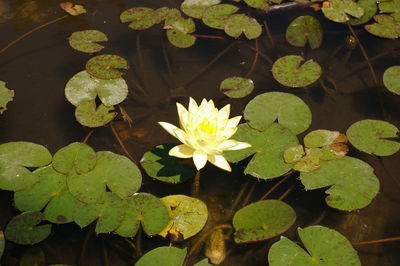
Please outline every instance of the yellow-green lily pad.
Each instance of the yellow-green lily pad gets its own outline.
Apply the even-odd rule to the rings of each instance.
[[[201,19],[203,15],[203,14],[208,7],[216,5],[220,3],[222,1],[218,0],[184,0],[181,5],[180,8],[185,14],[189,16],[194,18]]]
[[[220,5],[216,5],[208,7],[205,11],[203,15],[202,20],[206,25],[212,28],[224,30],[227,21],[230,16],[235,13],[239,10],[239,8],[233,5],[227,4],[218,4]]]
[[[116,115],[114,111],[114,107],[108,107],[103,104],[101,104],[96,108],[95,100],[89,100],[85,101],[82,101],[77,107],[75,111],[75,116],[78,122],[82,125],[93,128],[103,126],[113,120]]]
[[[85,67],[87,72],[95,78],[108,80],[112,79],[116,79],[120,78],[123,74],[122,70],[128,69],[128,65],[127,61],[123,58],[117,55],[107,54],[104,55],[100,55],[90,58],[87,62]]]
[[[264,0],[244,0],[245,3],[249,6],[254,8],[261,9],[265,10],[268,9],[269,6],[268,2],[270,1]]]
[[[174,247],[159,247],[150,251],[145,254],[136,262],[135,266],[154,266],[158,265],[167,266],[182,266],[184,262],[187,253],[186,249],[181,249]]]
[[[313,50],[321,46],[323,36],[323,32],[322,27],[319,21],[315,18],[311,16],[299,16],[290,23],[286,31],[286,40],[292,45],[298,47],[304,47],[308,41],[308,43]]]
[[[242,98],[248,95],[252,92],[254,88],[254,84],[252,80],[247,78],[240,77],[234,76],[235,77],[230,77],[225,79],[221,82],[220,87],[221,92],[231,98]]]
[[[400,21],[400,0],[390,0],[388,1],[383,1],[379,2],[379,7],[380,13],[389,13],[395,20]]]
[[[397,20],[393,17],[389,15],[375,15],[373,19],[377,22],[372,24],[364,26],[367,31],[372,34],[380,37],[392,39],[396,39],[396,38],[400,37],[400,20]]]
[[[195,24],[191,18],[186,19],[182,17],[178,17],[174,18],[170,16],[166,21],[166,26],[168,29],[166,33],[168,39],[171,44],[179,48],[187,48],[195,44],[196,39],[197,38],[189,34],[195,32]]]
[[[249,40],[257,38],[261,35],[262,31],[261,25],[253,18],[249,17],[244,14],[233,14],[226,21],[224,29],[226,34],[234,38],[237,38],[243,33],[246,37]]]
[[[392,66],[386,69],[383,75],[383,82],[386,88],[390,91],[398,95],[400,95],[400,65],[396,66]]]
[[[128,9],[121,13],[120,18],[120,19],[122,23],[126,23],[130,22],[129,27],[135,30],[144,30],[149,28],[153,26],[157,22],[155,14],[153,9],[145,7],[133,7],[135,8]]]
[[[86,144],[78,142],[74,142],[65,147],[62,148],[55,153],[53,159],[52,165],[55,170],[61,173],[66,174],[73,171],[79,174],[85,173],[91,171],[95,167],[97,159],[95,151],[91,147]]]
[[[104,42],[108,41],[108,39],[106,35],[102,32],[97,30],[86,30],[82,31],[78,31],[73,33],[72,34],[68,39],[70,46],[76,50],[87,53],[93,53],[101,51],[104,47],[104,46],[97,43],[98,42]]]
[[[9,102],[13,100],[14,95],[14,91],[13,90],[9,90],[6,86],[6,84],[5,82],[0,80],[0,114],[2,114],[7,109],[6,107]]]
[[[360,0],[356,3],[364,10],[364,14],[359,18],[350,18],[350,24],[353,25],[360,25],[365,23],[372,19],[375,14],[377,13],[377,1],[375,0]]]
[[[351,17],[359,18],[364,15],[364,10],[359,4],[352,0],[331,0],[327,3],[329,3],[327,7],[322,7],[321,9],[326,18],[336,22],[343,23],[349,21]]]

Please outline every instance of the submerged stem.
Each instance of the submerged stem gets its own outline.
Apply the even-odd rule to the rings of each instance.
[[[250,68],[247,73],[246,73],[244,77],[247,78],[251,75],[254,70],[259,57],[259,43],[257,38],[255,41],[255,53],[253,61]]]
[[[92,130],[90,130],[82,142],[82,143],[86,144],[92,134],[93,134],[94,130],[93,128]]]
[[[123,142],[120,138],[114,127],[112,122],[110,122],[110,127],[121,148],[125,154],[127,156],[136,164],[137,164],[136,160],[132,157],[126,148]]]
[[[266,198],[278,187],[289,178],[290,174],[285,174],[287,175],[278,182],[262,196],[258,201],[264,200]]]
[[[386,238],[375,240],[366,241],[358,242],[353,242],[352,245],[363,245],[376,244],[380,243],[391,242],[400,241],[400,236],[397,237],[387,238]]]
[[[200,170],[197,171],[192,184],[192,195],[193,197],[197,197],[199,196],[200,186]]]

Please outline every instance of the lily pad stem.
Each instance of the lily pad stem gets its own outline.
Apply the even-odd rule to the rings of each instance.
[[[93,134],[94,130],[92,130],[94,129],[90,130],[82,142],[82,143],[86,144],[92,134]]]
[[[68,15],[64,15],[64,16],[57,18],[39,26],[38,26],[35,28],[22,35],[13,41],[11,42],[0,50],[0,54],[2,53],[26,37],[35,32],[45,27],[57,22],[66,18],[70,16]]]
[[[140,258],[142,255],[141,246],[142,232],[142,228],[140,227],[136,235],[136,240],[135,244],[136,248],[135,251],[136,249],[136,254],[137,258]]]
[[[283,201],[286,196],[295,188],[297,184],[295,183],[291,185],[278,199],[279,201]]]
[[[83,266],[87,264],[86,263],[85,259],[88,243],[89,240],[94,233],[95,229],[95,228],[94,224],[93,224],[88,227],[90,228],[88,228],[83,241],[81,250],[79,258],[79,262],[78,264],[79,266]]]
[[[222,36],[205,35],[198,34],[193,34],[191,35],[199,38],[217,39],[220,39],[225,40],[226,38]]]
[[[109,262],[107,250],[106,248],[104,239],[102,237],[101,242],[102,251],[104,266],[108,266],[110,265]]]
[[[271,66],[273,65],[273,61],[266,55],[263,53],[259,51],[258,50],[258,55],[266,60]],[[256,49],[252,46],[246,43],[243,43],[244,45],[254,51],[256,51]]]
[[[199,196],[200,186],[200,170],[197,171],[192,184],[192,195],[193,197],[197,197]]]
[[[364,245],[375,244],[389,242],[400,241],[400,236],[397,237],[387,238],[386,238],[375,240],[367,241],[357,242],[353,242],[352,244],[353,246]]]
[[[123,142],[120,138],[113,125],[111,121],[110,123],[110,127],[115,137],[121,148],[127,157],[128,157],[136,164],[137,164],[136,160],[133,158],[127,150]]]
[[[244,186],[242,186],[241,190],[240,190],[231,206],[229,210],[227,211],[228,215],[228,220],[231,220],[237,207],[238,206],[240,201],[243,196],[244,193],[246,189],[249,184],[249,181],[247,181]]]
[[[275,46],[275,43],[272,37],[272,34],[271,34],[266,18],[264,21],[264,25],[267,35],[268,39],[270,42],[272,48],[276,47]]]
[[[250,190],[247,194],[246,198],[244,199],[242,203],[242,207],[246,206],[250,199],[253,194],[254,191],[257,183],[257,181],[255,181],[250,189]]]
[[[278,182],[262,196],[258,201],[261,201],[268,197],[272,192],[284,182],[289,178],[290,174],[286,174],[284,178],[283,178]]]
[[[259,43],[257,38],[255,41],[255,53],[253,61],[250,68],[247,73],[246,73],[244,77],[247,78],[251,75],[254,70],[259,57]]]

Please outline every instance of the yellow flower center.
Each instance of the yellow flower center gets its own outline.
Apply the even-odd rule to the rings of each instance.
[[[209,135],[214,135],[217,131],[217,123],[213,122],[215,121],[210,122],[207,118],[204,118],[202,122],[198,125],[199,130]]]

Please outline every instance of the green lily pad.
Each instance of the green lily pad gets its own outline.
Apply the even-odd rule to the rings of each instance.
[[[305,147],[310,148],[315,148],[329,145],[333,143],[341,135],[340,132],[336,131],[324,130],[314,130],[309,133],[304,137],[304,141]]]
[[[364,14],[359,18],[350,18],[350,24],[353,25],[360,25],[365,23],[369,21],[377,12],[377,1],[375,0],[360,0],[356,3],[364,10]]]
[[[177,144],[165,144],[157,146],[152,150],[145,153],[140,161],[141,165],[146,172],[149,176],[163,182],[172,183],[174,184],[183,182],[193,177],[195,173],[193,168],[179,163],[183,160],[173,156],[169,156],[169,150],[173,148]]]
[[[387,15],[375,15],[373,19],[377,22],[376,23],[364,26],[367,31],[372,34],[380,37],[392,39],[396,39],[396,38],[400,37],[400,20],[396,20],[394,17]]]
[[[261,25],[253,18],[247,16],[243,14],[232,14],[227,20],[224,29],[227,35],[228,35],[232,37],[237,38],[243,33],[249,40],[257,38],[261,35],[262,31]]]
[[[231,98],[242,98],[248,95],[252,92],[254,88],[254,84],[252,80],[250,79],[234,76],[236,77],[230,77],[223,80],[220,85],[220,90],[226,95]]]
[[[160,198],[164,203],[170,210],[170,220],[168,224],[158,235],[165,237],[169,234],[175,236],[179,235],[186,239],[196,234],[201,231],[205,224],[207,220],[208,216],[208,212],[206,204],[200,200],[195,198],[190,197],[183,195],[173,195]]]
[[[187,48],[193,45],[197,38],[189,34],[195,32],[195,24],[191,18],[186,19],[182,17],[178,17],[174,19],[170,18],[166,20],[166,24],[169,28],[166,33],[168,39],[171,44],[179,48]]]
[[[167,225],[169,221],[169,210],[162,201],[158,198],[150,194],[146,193],[138,193],[127,199],[127,203],[125,211],[124,218],[121,224],[114,232],[124,237],[133,237],[137,232],[141,223],[144,231],[148,235],[154,235],[160,233]]]
[[[218,0],[184,0],[181,5],[180,8],[185,14],[189,16],[194,18],[201,19],[203,15],[203,14],[208,7],[216,5],[220,3],[222,1]]]
[[[72,34],[68,39],[70,46],[74,49],[82,52],[89,53],[93,53],[101,51],[101,50],[105,47],[95,42],[104,42],[108,41],[108,39],[106,35],[102,32],[97,30],[86,30],[82,31],[78,31],[73,33]]]
[[[363,8],[358,4],[352,0],[330,0],[329,2],[329,6],[327,7],[323,7],[321,8],[323,13],[325,17],[333,21],[341,23],[344,23],[350,20],[350,16],[357,18],[359,18],[363,16],[364,12]]]
[[[75,111],[75,116],[78,122],[82,125],[93,128],[103,126],[113,120],[116,115],[114,111],[114,107],[108,107],[102,104],[101,104],[96,108],[95,100],[88,100],[86,101],[82,101],[77,107]]]
[[[81,174],[71,173],[67,178],[68,187],[72,195],[79,200],[86,203],[91,204],[103,202],[106,192],[106,186],[120,198],[128,198],[140,189],[142,178],[140,171],[136,165],[130,160],[127,157],[106,151],[101,151],[96,153],[97,157],[97,162],[95,168],[89,172]]]
[[[315,18],[311,16],[299,16],[290,23],[286,31],[286,40],[292,45],[298,47],[304,47],[308,41],[311,48],[315,49],[321,46],[323,36],[323,32],[322,27],[319,21]]]
[[[379,2],[379,7],[380,13],[390,13],[392,17],[398,21],[400,21],[400,0],[388,0],[390,1],[385,1]]]
[[[265,131],[259,131],[251,127],[246,123],[238,126],[238,130],[232,138],[238,141],[246,142],[252,145],[250,148],[234,151],[228,151],[224,152],[224,157],[229,161],[235,163],[248,157],[254,155],[246,167],[244,171],[245,174],[249,174],[257,178],[265,179],[276,178],[286,173],[291,169],[291,165],[284,162],[283,156],[285,149],[298,145],[298,138],[289,130],[276,123],[271,124]]]
[[[0,231],[0,261],[5,248],[5,242],[4,235],[3,231]]]
[[[55,170],[63,174],[67,174],[73,171],[79,174],[85,173],[91,171],[95,167],[97,159],[95,151],[89,146],[83,143],[78,142],[74,142],[65,147],[62,148],[55,153],[52,164]]]
[[[294,224],[296,217],[295,211],[287,204],[278,200],[265,200],[250,204],[236,212],[233,218],[233,227],[235,228],[234,239],[236,243],[245,243],[266,240],[279,235],[283,233],[287,230]]]
[[[386,156],[391,155],[399,151],[400,147],[400,143],[395,141],[389,140],[386,138],[395,138],[399,132],[398,128],[391,124],[387,122],[378,120],[361,120],[351,125],[348,129],[346,134],[351,144],[359,150],[367,153],[372,154],[379,156]]]
[[[121,13],[120,18],[121,22],[124,23],[130,22],[129,27],[135,30],[144,30],[149,28],[153,26],[157,22],[156,17],[155,15],[154,17],[154,10],[150,8],[144,7],[133,7],[135,8],[128,9]]]
[[[386,88],[390,91],[398,95],[400,95],[400,65],[398,66],[392,66],[386,69],[383,75],[383,82]]]
[[[317,148],[306,148],[305,151],[305,155],[300,159],[296,162],[294,162],[293,169],[300,172],[310,172],[314,171],[320,167],[320,159],[322,155],[322,153],[321,149]]]
[[[295,134],[299,134],[305,131],[311,125],[312,115],[310,109],[300,98],[292,94],[277,92],[267,92],[269,93],[264,93],[257,96],[248,103],[244,111],[244,117],[252,128],[262,131],[266,130],[270,125],[276,121],[281,125],[290,130]]]
[[[11,220],[7,225],[5,231],[5,238],[10,241],[14,242],[21,245],[32,245],[42,241],[51,233],[51,224],[42,225],[38,226],[38,225],[43,219],[43,214],[39,212],[25,212],[11,219]]]
[[[361,265],[359,258],[356,251],[345,237],[336,231],[322,226],[311,226],[304,229],[298,228],[298,233],[301,240],[307,251],[305,250],[294,242],[285,237],[281,237],[279,241],[273,244],[270,249],[268,255],[268,261],[270,266],[302,266],[319,264],[332,265],[350,265],[354,266]]]
[[[203,14],[202,21],[208,26],[212,28],[224,30],[227,21],[230,16],[235,13],[239,10],[239,8],[233,5],[227,4],[221,4],[217,5],[211,6],[206,9]]]
[[[274,62],[272,68],[272,72],[275,79],[281,84],[285,86],[292,87],[304,87],[309,85],[313,83],[318,80],[321,75],[322,70],[319,64],[312,60],[305,61],[301,56],[289,55],[280,58]],[[302,64],[300,63],[305,62]]]
[[[245,3],[249,6],[254,8],[261,9],[265,10],[269,8],[269,5],[267,0],[244,0]]]
[[[159,247],[150,251],[145,254],[136,262],[135,266],[148,266],[152,265],[173,266],[182,266],[184,262],[187,253],[186,249],[181,249],[174,247]]]
[[[31,248],[30,248],[25,252],[24,253],[21,259],[20,258],[19,266],[37,266],[46,265],[46,262],[45,255],[42,249],[38,247],[33,247]]]
[[[370,165],[358,159],[347,156],[337,160],[325,161],[320,161],[320,168],[310,173],[301,173],[300,178],[306,190],[310,190],[329,187],[325,193],[329,195],[326,199],[326,203],[331,207],[342,210],[353,210],[360,209],[367,206],[373,199],[379,191],[379,181],[373,172],[374,170]]]
[[[305,153],[304,149],[302,145],[296,145],[298,146],[291,147],[285,150],[284,154],[283,156],[286,163],[295,163],[299,161],[305,154]]]
[[[204,259],[193,265],[196,266],[210,266],[214,265],[209,263],[207,258]]]
[[[60,224],[69,223],[74,221],[74,217],[75,209],[79,201],[70,193],[65,186],[64,190],[59,193],[53,197],[47,206],[44,212],[45,219],[51,222],[56,224]]]
[[[44,146],[27,142],[9,142],[0,145],[0,189],[16,191],[30,187],[38,181],[38,177],[29,171],[26,167],[40,167],[48,164],[52,161],[52,156]]]
[[[118,78],[110,80],[98,79],[93,77],[86,71],[81,71],[73,76],[67,83],[65,89],[65,95],[68,101],[73,105],[78,106],[81,102],[89,100],[94,100],[98,96],[103,104],[107,106],[112,106],[120,103],[127,97],[128,93],[128,86],[123,78]]]
[[[9,102],[13,100],[14,95],[14,91],[13,90],[9,90],[6,86],[6,84],[5,82],[0,80],[0,114],[2,114],[7,109],[6,107]]]
[[[87,72],[95,78],[108,80],[112,79],[116,79],[120,78],[123,74],[122,70],[128,69],[128,64],[125,59],[121,57],[116,55],[107,54],[105,55],[100,55],[90,58],[87,62],[85,67]]]

